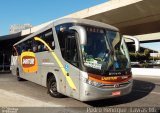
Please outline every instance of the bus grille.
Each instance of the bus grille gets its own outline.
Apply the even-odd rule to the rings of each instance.
[[[116,88],[116,87],[115,86],[115,84],[104,84],[99,87],[103,88]],[[120,83],[119,84],[118,83],[119,87],[117,87],[118,88],[127,86],[127,85],[131,83],[130,81],[126,82]]]

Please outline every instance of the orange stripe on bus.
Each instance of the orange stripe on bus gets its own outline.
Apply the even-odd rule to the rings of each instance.
[[[115,84],[119,83],[126,82],[132,78],[131,75],[125,75],[125,77],[128,77],[123,79],[124,76],[104,76],[92,74],[89,74],[89,80],[92,80],[100,83],[109,84]]]

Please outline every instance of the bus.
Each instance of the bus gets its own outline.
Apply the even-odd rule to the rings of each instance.
[[[126,38],[134,41],[136,50],[137,52],[139,48],[139,42],[136,38],[129,36],[122,37],[117,28],[110,25],[95,21],[91,20],[84,19],[68,18],[57,20],[40,30],[32,34],[21,40],[13,45],[14,50],[13,55],[16,59],[16,63],[12,67],[12,73],[17,76],[18,82],[24,79],[38,84],[48,88],[48,92],[51,96],[59,98],[65,96],[71,97],[81,101],[88,101],[95,100],[118,97],[124,95],[129,94],[132,89],[132,79],[131,66],[129,54],[125,40]]]

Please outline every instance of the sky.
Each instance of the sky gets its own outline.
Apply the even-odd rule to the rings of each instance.
[[[148,48],[156,51],[160,52],[160,48],[159,45],[160,47],[160,42],[152,42],[148,43],[141,43],[140,46]]]
[[[29,23],[33,25],[34,26],[47,22],[54,19],[62,17],[81,10],[97,5],[109,1],[107,0],[0,0],[0,36],[9,34],[9,29],[11,25],[16,24],[24,24]],[[160,48],[156,46],[159,45],[160,45],[160,42],[155,44],[150,43],[140,44],[144,47],[147,47],[155,50],[160,51]]]
[[[11,25],[16,24],[22,24],[29,23],[33,25],[33,26],[41,24],[54,19],[65,16],[72,13],[97,5],[105,2],[109,0],[0,0],[0,36],[4,35],[9,34],[9,29]]]

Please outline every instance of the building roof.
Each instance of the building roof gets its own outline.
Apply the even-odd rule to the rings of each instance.
[[[89,19],[113,25],[119,28],[122,34],[129,35],[136,35],[147,34],[152,33],[159,32],[160,26],[160,13],[159,15],[160,10],[159,5],[160,7],[160,0],[111,0],[102,4],[91,7],[63,17],[62,17],[58,19],[65,18],[82,18]],[[24,36],[33,33],[42,28],[48,25],[54,21],[56,20],[52,20],[52,21],[47,22],[37,26],[32,27],[31,29],[23,30],[22,29],[21,36]],[[0,36],[0,38],[3,38],[8,36],[10,37],[14,37],[18,34],[11,34],[13,35]],[[150,39],[153,40],[154,40],[154,38]],[[141,39],[142,41],[144,40],[142,39]]]
[[[1,36],[0,37],[0,41],[5,40],[13,39],[19,37],[21,37],[21,32],[16,33],[12,34]]]

